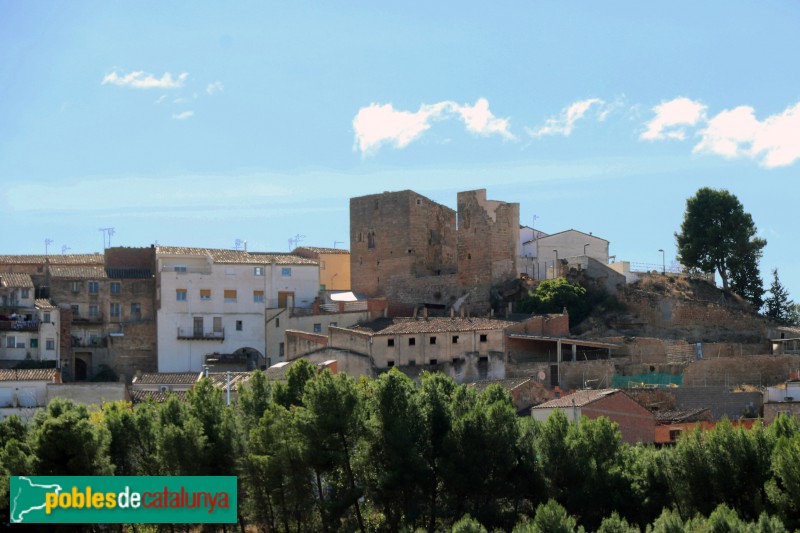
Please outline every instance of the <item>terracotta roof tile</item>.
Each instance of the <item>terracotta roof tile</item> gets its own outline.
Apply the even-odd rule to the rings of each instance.
[[[398,318],[378,320],[349,328],[353,330],[372,335],[385,335],[427,333],[443,333],[469,331],[502,330],[516,323],[508,321],[487,318],[431,317],[427,319],[421,318]]]
[[[131,399],[133,404],[145,403],[150,399],[156,403],[163,403],[167,401],[170,396],[174,396],[181,401],[186,401],[186,391],[173,391],[167,392],[138,390],[134,389],[130,391]]]
[[[210,257],[214,263],[223,264],[252,264],[263,265],[271,263],[290,265],[317,265],[318,261],[287,253],[249,252],[241,250],[198,248],[159,246],[155,249],[157,255],[170,255],[187,256]]]
[[[107,277],[104,267],[78,266],[51,266],[49,269],[51,277],[58,279],[78,279],[82,280],[93,279],[101,279]]]
[[[12,288],[30,288],[35,287],[29,274],[25,273],[0,273],[0,286]]]
[[[595,390],[585,390],[577,391],[571,394],[563,396],[533,407],[533,409],[554,408],[581,407],[587,405],[607,396],[620,392],[622,392],[618,389],[599,389]]]
[[[0,381],[46,381],[55,382],[57,376],[59,372],[57,369],[0,369]]]
[[[350,254],[350,251],[346,249],[319,247],[303,246],[295,249],[295,253],[298,250],[304,250],[309,251],[316,254]]]
[[[0,255],[0,264],[44,264],[46,260],[52,265],[100,265],[104,264],[104,258],[103,254],[95,253],[90,254],[59,254],[47,255]]]
[[[34,304],[37,309],[45,310],[49,310],[57,308],[48,300],[50,299],[36,299]]]
[[[133,384],[145,384],[149,385],[154,384],[163,385],[176,384],[193,384],[197,382],[200,376],[201,372],[171,372],[169,373],[144,373],[133,380]]]

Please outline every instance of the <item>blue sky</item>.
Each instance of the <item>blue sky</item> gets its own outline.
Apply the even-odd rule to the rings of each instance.
[[[800,6],[797,2],[674,2],[663,5],[634,2],[561,3],[407,2],[389,7],[387,3],[249,2],[67,2],[7,1],[0,4],[0,217],[6,230],[0,242],[3,253],[45,253],[45,239],[52,239],[51,253],[101,251],[104,227],[115,227],[112,245],[144,246],[153,243],[232,248],[236,239],[247,240],[249,250],[287,251],[290,236],[305,235],[304,244],[326,246],[349,239],[348,197],[409,188],[454,208],[457,190],[486,188],[490,198],[520,202],[522,222],[551,233],[572,227],[605,237],[618,259],[660,264],[662,247],[670,261],[686,198],[703,186],[726,188],[738,196],[768,242],[761,268],[766,282],[774,266],[796,300],[800,300],[800,268],[797,250],[800,148],[800,58],[797,54]]]

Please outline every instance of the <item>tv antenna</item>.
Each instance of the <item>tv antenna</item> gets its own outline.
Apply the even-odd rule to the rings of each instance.
[[[62,245],[61,252],[62,250],[62,255],[66,254],[67,251],[71,249],[71,248],[66,245]]]
[[[239,250],[243,248],[246,253],[247,249],[247,240],[237,239],[235,241],[235,250]]]
[[[334,241],[333,246],[334,250],[335,248],[336,250],[337,244],[344,244],[344,242],[342,241]]]
[[[111,247],[111,236],[115,234],[115,228],[111,227],[106,228],[102,228],[98,229],[103,233],[103,245],[104,249]],[[106,234],[108,237],[108,245],[106,245]]]
[[[45,254],[47,257],[48,253],[48,246],[54,242],[52,239],[48,238],[46,238],[44,242],[45,242],[46,253]]]
[[[296,234],[295,236],[288,239],[289,247],[290,247],[290,251],[297,247],[297,246],[300,242],[306,238],[306,235]]]

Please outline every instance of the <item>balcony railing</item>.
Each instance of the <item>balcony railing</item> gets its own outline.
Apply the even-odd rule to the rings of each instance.
[[[5,320],[0,320],[0,330],[5,331],[22,331],[27,332],[38,331],[41,322],[38,320],[32,320],[28,321],[24,320],[15,320],[11,321]]]
[[[73,337],[71,341],[71,347],[90,348],[103,348],[107,347],[107,339],[104,337],[93,337],[86,339],[79,338]]]
[[[172,272],[178,274],[199,274],[210,275],[212,271],[211,267],[196,267],[188,266],[184,267],[182,266],[171,266],[163,265],[161,268],[161,272]]]
[[[177,339],[182,340],[194,340],[217,341],[223,341],[225,337],[224,332],[224,328],[220,331],[197,331],[192,329],[184,330],[183,328],[177,327]]]

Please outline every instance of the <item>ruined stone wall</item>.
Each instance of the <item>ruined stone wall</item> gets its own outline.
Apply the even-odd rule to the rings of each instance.
[[[486,189],[458,192],[458,287],[486,287],[515,278],[519,275],[518,267],[519,247],[519,204],[486,200]]]
[[[328,342],[328,338],[326,335],[310,333],[288,329],[285,333],[285,340],[286,344],[285,357],[288,362],[307,353],[318,350],[326,346]]]
[[[749,384],[757,386],[772,386],[785,382],[788,378],[790,372],[797,372],[800,367],[800,356],[786,355],[753,355],[702,359],[689,364],[684,371],[683,380],[683,387],[702,386],[725,386],[732,387],[742,384]]]

